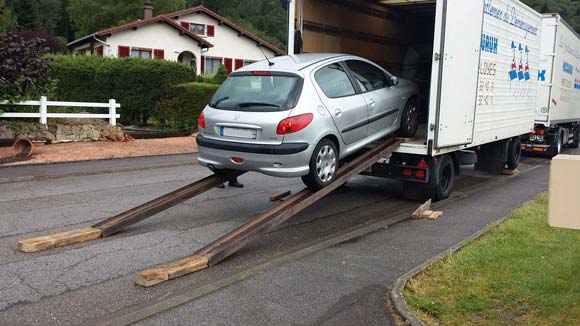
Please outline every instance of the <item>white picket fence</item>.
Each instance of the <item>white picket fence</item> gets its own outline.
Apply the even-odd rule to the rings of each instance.
[[[39,118],[40,124],[47,125],[47,118],[65,118],[88,119],[92,119],[96,118],[101,119],[108,119],[111,126],[115,126],[117,118],[120,118],[120,114],[117,114],[117,109],[121,107],[116,101],[115,99],[110,99],[108,103],[73,102],[48,101],[46,96],[42,96],[39,101],[28,101],[16,103],[9,103],[6,101],[0,101],[0,106],[4,105],[17,106],[39,106],[39,113],[30,113],[8,112],[0,114],[0,118]],[[48,107],[76,107],[99,108],[108,108],[108,114],[73,113],[48,113]]]

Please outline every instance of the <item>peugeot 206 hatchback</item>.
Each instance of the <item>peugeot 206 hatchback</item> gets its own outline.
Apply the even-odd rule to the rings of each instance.
[[[354,153],[366,145],[398,130],[401,136],[411,137],[416,133],[418,122],[418,88],[411,82],[397,78],[371,61],[355,56],[335,54],[305,54],[278,57],[249,65],[232,73],[212,98],[211,102],[199,116],[197,142],[199,149],[198,163],[213,170],[229,169],[260,172],[267,175],[282,177],[301,177],[308,187],[318,189],[330,184],[335,178],[340,160]]]

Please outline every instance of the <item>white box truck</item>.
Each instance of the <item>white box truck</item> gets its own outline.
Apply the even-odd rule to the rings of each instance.
[[[564,146],[578,148],[580,143],[580,36],[558,14],[550,14],[543,17],[539,84],[536,108],[535,127],[534,132],[524,136],[522,147],[526,152],[544,153],[551,156],[559,154]]]
[[[289,53],[329,52],[359,55],[379,63],[393,74],[412,80],[421,87],[423,95],[423,125],[415,140],[404,143],[391,158],[375,165],[367,174],[404,180],[404,192],[407,197],[417,199],[429,197],[438,200],[448,197],[460,165],[476,164],[476,168],[491,172],[501,172],[506,166],[516,168],[522,152],[520,136],[534,131],[542,26],[542,15],[517,0],[374,0],[291,0],[289,14]]]

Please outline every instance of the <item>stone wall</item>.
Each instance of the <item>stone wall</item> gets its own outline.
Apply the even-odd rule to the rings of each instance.
[[[104,124],[53,124],[45,126],[39,124],[18,122],[0,121],[0,139],[15,139],[19,138],[40,139],[47,139],[52,142],[77,141],[87,141],[98,140],[101,135],[107,136],[112,134],[116,134],[118,138],[124,137],[124,133],[122,127],[117,126],[115,127]]]

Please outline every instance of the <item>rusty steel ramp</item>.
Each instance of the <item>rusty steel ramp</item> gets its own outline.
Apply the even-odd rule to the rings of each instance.
[[[336,180],[324,188],[317,191],[306,189],[288,198],[280,204],[267,211],[194,253],[191,257],[186,257],[173,262],[161,265],[135,274],[134,279],[137,284],[146,287],[152,286],[214,265],[225,259],[257,239],[264,234],[272,230],[282,223],[310,206],[344,184],[352,177],[368,169],[380,159],[388,156],[399,146],[402,141],[397,139],[389,139],[363,153],[339,169]]]
[[[74,244],[112,235],[119,232],[126,227],[132,225],[199,195],[212,189],[226,182],[232,178],[237,177],[245,173],[241,171],[229,171],[225,173],[217,173],[195,182],[184,187],[112,217],[102,221],[90,227],[49,235],[22,240],[17,243],[17,248],[21,251],[28,253],[36,252],[53,248]]]

